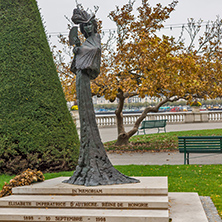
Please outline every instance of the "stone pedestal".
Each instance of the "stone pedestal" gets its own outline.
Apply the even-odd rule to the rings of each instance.
[[[54,222],[59,221],[103,222],[134,222],[138,221],[143,222],[169,222],[168,199],[168,188],[167,177],[143,177],[138,179],[142,182],[141,183],[114,185],[110,185],[90,187],[67,184],[61,182],[67,178],[62,177],[53,179],[27,186],[13,188],[13,195],[6,197],[0,199],[0,221],[50,221]]]
[[[192,106],[192,112],[197,113],[195,112],[200,112],[200,107],[198,106]]]
[[[75,124],[77,129],[81,128],[80,127],[80,121],[79,114],[78,110],[73,110],[75,111],[70,111],[71,113],[72,118]]]
[[[150,195],[156,195],[161,196],[159,195],[168,196],[168,186],[167,177],[139,177],[140,183],[135,183],[115,185],[87,186],[75,185],[63,183],[61,182],[68,178],[66,177],[60,177],[53,179],[47,180],[43,182],[27,186],[24,186],[13,188],[13,194],[16,195],[67,195],[71,196],[78,195],[78,196],[83,195],[91,195],[96,196],[103,195],[125,195],[130,196],[141,195],[145,196]]]
[[[191,113],[187,112],[189,113],[185,113],[185,123],[193,123],[208,122],[208,112],[193,112]]]
[[[13,188],[13,195],[6,197],[0,199],[0,221],[8,222],[29,221],[38,222],[36,221],[53,222],[61,221],[90,222],[169,222],[170,216],[173,222],[207,222],[207,220],[198,196],[196,193],[170,193],[168,197],[168,188],[167,177],[142,177],[138,178],[142,183],[116,185],[112,185],[89,187],[66,184],[62,183],[63,180],[68,178],[61,177],[53,179],[27,186]],[[190,211],[195,211],[195,213],[190,213]]]

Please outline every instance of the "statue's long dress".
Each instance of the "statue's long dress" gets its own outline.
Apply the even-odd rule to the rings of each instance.
[[[90,79],[95,79],[98,75],[100,70],[101,48],[100,38],[99,34],[95,34],[95,35],[88,38],[82,45],[79,49],[78,53],[75,58],[76,78],[76,85],[78,105],[80,119],[81,131],[81,138],[80,153],[77,167],[72,177],[65,181],[66,183],[89,186],[104,185],[112,184],[135,183],[140,181],[134,179],[124,175],[115,169],[108,158],[101,140],[99,132],[95,118],[95,115],[91,96]]]

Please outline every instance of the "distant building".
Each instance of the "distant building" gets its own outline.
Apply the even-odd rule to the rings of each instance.
[[[160,98],[146,96],[143,98],[138,97],[140,96],[133,96],[135,97],[127,98],[125,101],[126,104],[135,103],[144,103],[146,102],[151,103],[156,102],[160,102]],[[101,105],[102,104],[118,104],[118,100],[117,98],[114,102],[110,102],[110,101],[105,99],[103,95],[102,97],[93,96],[92,100],[93,102],[93,104]],[[76,102],[72,101],[71,102],[67,102],[67,105],[70,110],[73,105],[76,105]]]
[[[114,102],[110,102],[110,101],[105,99],[103,95],[102,97],[93,96],[92,101],[93,99],[93,104],[117,104],[118,103],[116,99]]]
[[[155,102],[159,102],[160,100],[160,98],[146,96],[143,98],[138,97],[140,96],[133,96],[135,97],[127,98],[125,101],[125,103],[143,103],[147,102],[150,103]],[[95,96],[93,98],[93,104],[116,104],[118,103],[118,99],[116,99],[113,103],[108,100],[105,99],[104,96],[97,98],[99,97]]]

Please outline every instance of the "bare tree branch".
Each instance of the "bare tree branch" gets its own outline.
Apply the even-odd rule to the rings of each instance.
[[[147,114],[147,113],[154,112],[158,112],[159,108],[164,104],[167,102],[173,102],[178,100],[181,98],[175,97],[171,98],[166,98],[163,100],[158,104],[154,107],[149,107],[145,108],[145,109],[142,113],[141,115],[136,121],[133,127],[133,129],[128,132],[128,136],[130,137],[135,134],[138,130],[140,123],[146,118]]]

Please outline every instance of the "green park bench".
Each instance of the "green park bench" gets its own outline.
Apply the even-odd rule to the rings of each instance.
[[[222,153],[222,136],[190,136],[188,137],[178,137],[178,143],[179,151],[180,153],[184,153],[184,164],[189,164],[189,153]]]
[[[164,120],[146,120],[142,122],[141,126],[138,130],[137,135],[139,134],[139,130],[143,130],[143,133],[146,134],[145,131],[145,129],[158,128],[158,132],[159,134],[160,130],[164,130],[166,133],[166,125],[167,119],[162,119]]]

